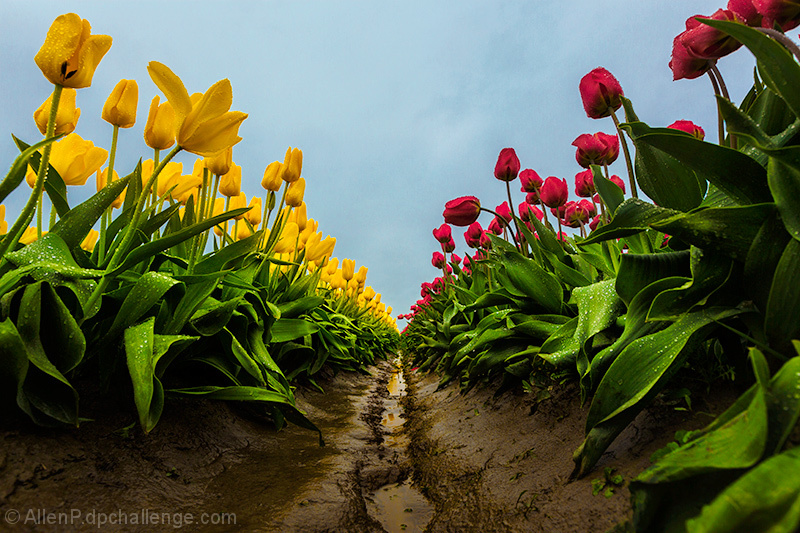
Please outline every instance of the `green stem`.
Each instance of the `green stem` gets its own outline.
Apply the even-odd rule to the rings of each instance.
[[[109,205],[101,217],[101,225],[98,243],[99,247],[98,252],[98,263],[102,263],[105,257],[105,244],[107,227],[113,207]],[[117,148],[119,125],[113,125],[112,142],[109,157],[109,163],[106,172],[106,181],[105,186],[110,185],[113,180],[113,176],[115,157]]]
[[[16,221],[0,244],[0,257],[3,257],[7,250],[14,247],[25,229],[33,218],[34,212],[42,194],[49,165],[49,160],[52,146],[52,142],[44,147],[33,189],[27,202]],[[63,86],[55,84],[51,99],[51,107],[46,130],[46,138],[54,137],[57,113]],[[38,227],[41,231],[41,223]]]
[[[197,216],[195,223],[202,222],[206,217],[206,204],[209,193],[209,172],[207,168],[203,168],[203,181],[200,193],[200,203],[196,210]],[[193,237],[190,253],[188,269],[188,273],[192,274],[195,265],[199,255],[203,255],[200,246],[205,244],[205,236],[210,229]]]
[[[721,114],[720,109],[718,103],[717,105],[718,131],[718,143],[721,147],[725,145],[725,133],[724,120]],[[715,95],[717,96],[721,96],[721,91],[716,77],[713,70],[708,70],[707,73],[711,81]]]
[[[505,181],[506,185],[507,193],[509,204],[509,208],[511,212],[512,218],[517,231],[517,238],[514,239],[523,255],[526,257],[528,256],[527,250],[527,246],[523,246],[523,235],[520,229],[520,225],[514,209],[513,201],[511,196],[510,185],[510,181]]]
[[[154,170],[152,175],[143,188],[134,207],[132,218],[126,229],[120,244],[116,249],[103,276],[90,296],[85,308],[91,309],[101,296],[112,279],[110,275],[124,260],[124,258],[127,254],[127,250],[139,225],[143,209],[144,204],[149,193],[158,176],[168,162],[174,158],[183,148],[177,145]]]
[[[619,139],[622,146],[629,177],[629,181],[631,185],[632,197],[638,198],[638,191],[630,154],[625,138],[622,131],[619,126],[619,121],[616,115],[616,112],[612,110],[612,116]]]

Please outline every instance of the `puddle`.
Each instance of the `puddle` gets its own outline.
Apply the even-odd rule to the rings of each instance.
[[[422,532],[433,517],[433,507],[408,478],[405,482],[389,484],[378,489],[367,497],[367,506],[371,516],[378,520],[388,533],[403,532]],[[389,456],[396,460],[404,460],[408,443],[407,436],[401,431],[404,421],[401,400],[406,394],[406,385],[400,361],[395,361],[393,370],[387,385],[389,396],[384,401],[384,410],[381,424],[385,429],[384,444]]]

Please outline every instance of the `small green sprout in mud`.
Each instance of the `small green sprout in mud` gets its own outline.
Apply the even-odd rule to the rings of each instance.
[[[624,477],[620,474],[613,475],[616,469],[611,467],[606,467],[604,470],[604,477],[592,480],[592,493],[595,497],[602,491],[605,497],[609,498],[613,496],[617,488],[621,488],[624,484]]]

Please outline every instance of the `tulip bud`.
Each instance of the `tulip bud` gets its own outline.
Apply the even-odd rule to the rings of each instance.
[[[511,222],[512,218],[512,213],[507,201],[502,203],[495,208],[495,212],[503,218],[507,222]]]
[[[440,226],[440,227],[433,230],[433,235],[436,240],[441,243],[445,243],[451,240],[451,235],[452,235],[450,226],[445,223]]]
[[[503,148],[499,154],[494,173],[497,179],[508,182],[515,180],[520,170],[520,162],[513,148]]]
[[[115,87],[103,106],[101,118],[113,125],[123,128],[130,128],[135,124],[138,101],[138,83],[134,80],[126,80],[122,79]]]
[[[280,237],[275,245],[274,251],[277,253],[289,253],[295,250],[295,246],[299,237],[299,229],[295,223],[291,222],[288,222],[284,227]]]
[[[286,205],[294,207],[299,207],[303,202],[305,186],[305,181],[302,177],[293,182],[290,182],[285,199]]]
[[[57,113],[54,135],[58,135],[71,133],[75,130],[80,114],[80,109],[76,108],[76,96],[77,92],[75,89],[65,88],[62,92]],[[41,134],[45,135],[50,113],[52,101],[52,95],[33,113],[34,120]]]
[[[800,3],[796,0],[753,0],[753,4],[759,13],[763,15],[763,20],[760,24],[766,28],[780,27],[784,32],[788,31],[800,25]]]
[[[239,195],[230,198],[230,203],[229,210],[239,209],[247,207],[246,193],[241,192]],[[240,220],[244,218],[246,214],[240,214],[235,217],[234,216],[235,220]]]
[[[282,174],[283,176],[283,164],[278,161],[269,164],[265,170],[261,184],[263,188],[269,191],[279,191],[283,183]]]
[[[365,266],[361,266],[357,272],[355,273],[354,278],[359,284],[363,286],[365,283],[368,271],[368,268]]]
[[[433,252],[431,262],[433,266],[440,269],[444,268],[446,264],[446,260],[444,256],[441,252],[435,251],[437,252]]]
[[[8,231],[8,224],[5,218],[6,213],[6,209],[4,204],[0,204],[0,235],[5,235]]]
[[[354,275],[355,265],[355,261],[350,259],[342,259],[342,268],[341,270],[343,278],[348,281],[352,279]]]
[[[90,87],[95,70],[112,43],[112,37],[104,35],[91,35],[91,24],[74,13],[57,16],[49,29],[45,41],[34,58],[37,65],[48,80],[54,84],[72,88]]]
[[[599,132],[592,135],[588,134],[583,134],[574,140],[572,145],[577,147],[576,154],[576,160],[578,164],[585,168],[589,168],[591,164],[596,164],[600,165],[613,163],[617,159],[619,152],[619,140],[617,136]]]
[[[451,238],[446,242],[441,244],[444,252],[449,253],[454,251],[456,246],[455,241]]]
[[[700,140],[703,140],[705,135],[704,130],[699,126],[690,121],[686,120],[679,120],[668,126],[669,129],[674,129],[688,133],[692,135]]]
[[[753,27],[759,27],[762,23],[763,16],[757,9],[752,0],[728,0],[727,9],[733,12],[747,25]]]
[[[565,205],[568,197],[568,188],[566,180],[551,176],[545,180],[540,191],[540,198],[543,204],[548,207],[555,208]]]
[[[585,111],[590,118],[602,118],[608,116],[621,107],[624,94],[620,84],[612,74],[604,68],[598,67],[587,74],[580,80],[579,89]]]
[[[287,149],[283,165],[283,170],[282,179],[288,183],[292,183],[300,179],[302,167],[302,162],[303,158],[302,151],[298,148],[291,149],[291,147]]]
[[[480,245],[480,239],[483,233],[483,230],[479,222],[473,222],[468,228],[464,235],[465,240],[467,245],[471,248],[478,248]]]
[[[99,232],[91,228],[89,232],[86,236],[81,243],[80,247],[87,252],[91,252],[96,244],[99,238]]]
[[[500,218],[494,217],[487,228],[487,231],[496,235],[500,235],[503,233],[503,229],[504,225],[500,222]]]
[[[614,183],[618,186],[619,186],[623,193],[625,193],[626,189],[625,188],[625,184],[622,179],[618,176],[616,175],[612,175],[610,179],[610,181]]]
[[[251,200],[249,206],[252,208],[245,215],[247,219],[254,228],[260,224],[262,220],[262,201],[260,197],[253,197]]]
[[[220,176],[228,174],[231,169],[233,164],[232,159],[232,147],[230,147],[212,156],[205,158],[204,163],[211,173]],[[241,168],[239,174],[241,181]]]
[[[239,195],[241,191],[241,185],[242,171],[241,166],[234,163],[232,163],[228,172],[221,176],[219,186],[219,193],[225,196],[233,198]]]
[[[465,196],[448,201],[445,205],[445,209],[443,215],[446,223],[461,227],[468,226],[477,220],[480,213],[480,201],[475,196]]]
[[[593,181],[593,173],[591,169],[587,169],[575,175],[575,192],[577,196],[586,198],[591,197],[596,193]]]
[[[182,174],[183,165],[184,164],[172,161],[165,165],[157,179],[157,193],[159,197],[163,196],[171,186],[177,184]]]
[[[168,101],[163,104],[159,105],[160,97],[156,95],[152,100],[150,106],[147,121],[144,130],[144,138],[147,145],[151,148],[159,150],[169,149],[175,142],[175,113],[173,108]]]
[[[531,169],[525,169],[520,172],[519,176],[521,184],[521,192],[532,193],[537,193],[541,186],[543,181],[535,171]]]
[[[82,139],[78,134],[72,133],[52,144],[50,163],[55,169],[66,185],[83,185],[89,177],[97,171],[107,159],[108,153],[105,149],[95,146],[91,141]]]
[[[292,221],[298,224],[301,231],[305,229],[308,223],[306,203],[302,203],[300,206],[296,207],[290,211],[288,220]]]

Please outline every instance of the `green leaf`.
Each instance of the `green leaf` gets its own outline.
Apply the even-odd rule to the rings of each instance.
[[[777,211],[776,211],[763,222],[756,235],[746,257],[744,268],[744,285],[760,310],[766,310],[770,291],[774,278],[774,274],[782,254],[791,238],[786,231]]]
[[[738,23],[706,19],[702,19],[701,22],[729,34],[747,47],[757,59],[759,64],[759,71],[769,87],[781,96],[796,116],[800,118],[800,92],[796,91],[800,83],[800,67],[784,46],[757,30]]]
[[[302,319],[280,318],[273,325],[270,331],[271,335],[271,343],[277,343],[284,342],[296,339],[316,333],[320,327],[315,323]]]
[[[773,533],[794,533],[800,526],[800,448],[793,448],[760,464],[730,485],[708,505],[704,506],[700,515],[685,522],[688,533],[722,533],[736,531],[761,531]]]
[[[629,307],[633,299],[640,291],[652,283],[668,277],[687,277],[691,275],[689,251],[680,251],[651,254],[623,254],[620,259],[619,271],[615,284],[616,292]]]
[[[617,209],[610,224],[599,227],[578,245],[581,246],[603,241],[634,235],[648,229],[652,224],[679,214],[679,211],[658,207],[636,198],[625,200]]]
[[[764,316],[764,328],[766,335],[780,346],[800,336],[800,285],[800,242],[792,238],[786,246],[775,271]]]
[[[652,227],[665,233],[676,236],[685,242],[706,250],[719,252],[735,259],[744,261],[752,243],[763,223],[774,212],[774,203],[765,203],[738,207],[707,208],[654,223]]]
[[[22,153],[15,159],[9,171],[4,179],[0,183],[0,203],[12,192],[16,189],[25,178],[27,171],[27,167],[32,156],[35,158],[39,149],[58,140],[60,136],[45,139],[31,146],[12,135],[13,139],[20,148]]]
[[[233,243],[226,246],[206,257],[195,266],[194,272],[198,274],[216,272],[224,269],[231,263],[257,250],[262,234],[261,230],[244,239],[238,240]]]
[[[659,206],[684,211],[690,210],[698,206],[702,200],[705,189],[705,181],[701,182],[694,170],[682,163],[679,155],[671,154],[649,144],[644,136],[658,131],[668,137],[670,141],[672,137],[685,137],[690,135],[676,130],[652,129],[640,121],[620,126],[630,134],[636,147],[635,164],[637,181],[643,192]]]
[[[769,185],[786,229],[794,239],[800,240],[800,147],[794,146],[786,148],[766,151],[770,156],[768,167],[768,175]]]
[[[121,305],[112,324],[104,336],[102,343],[108,342],[114,339],[126,329],[137,322],[157,303],[162,299],[168,290],[179,283],[171,277],[159,272],[148,271],[139,278],[130,290]]]
[[[280,316],[286,318],[294,318],[308,312],[322,304],[325,300],[324,298],[316,295],[308,295],[293,301],[283,303],[278,306],[280,312]]]
[[[127,185],[131,176],[127,176],[110,184],[84,202],[76,206],[61,217],[48,234],[52,234],[60,236],[70,249],[79,246],[86,236],[102,215]]]
[[[533,300],[547,311],[557,313],[561,311],[563,300],[563,289],[560,282],[550,273],[546,271],[534,261],[526,258],[516,252],[505,252],[503,258],[502,266],[514,287]]]
[[[603,175],[601,167],[593,164],[591,168],[593,172],[593,182],[598,193],[607,207],[610,213],[614,213],[619,206],[624,200],[624,193],[618,185],[608,179]]]
[[[587,436],[584,442],[573,455],[576,465],[573,475],[582,476],[591,470],[609,445],[636,416],[663,388],[684,362],[690,350],[703,338],[706,327],[721,319],[735,315],[738,311],[724,308],[706,310],[686,314],[666,329],[631,342],[612,363],[601,380],[591,404],[586,422]]]

